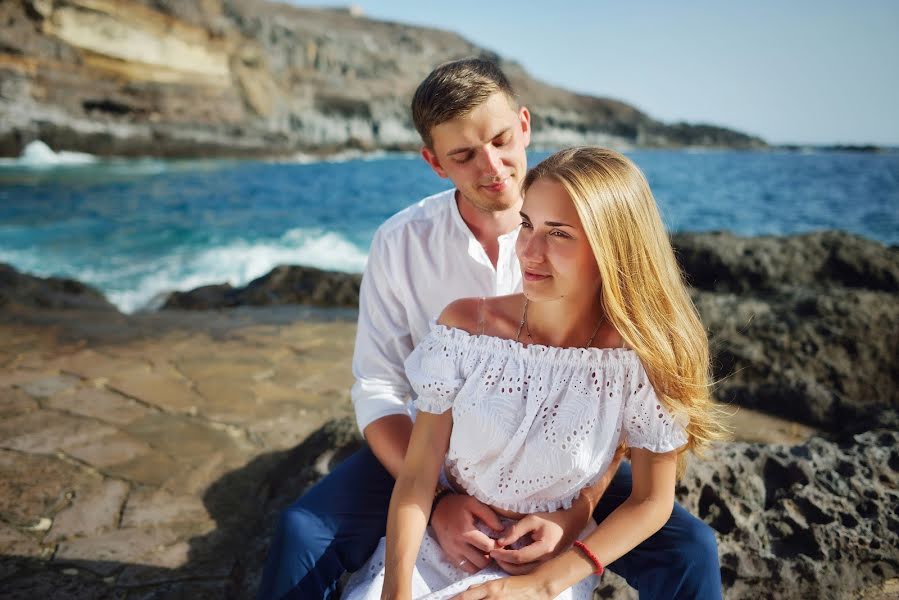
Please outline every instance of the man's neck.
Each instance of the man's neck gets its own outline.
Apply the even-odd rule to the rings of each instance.
[[[514,230],[520,225],[521,217],[519,213],[521,206],[521,200],[512,207],[502,211],[486,211],[478,208],[463,198],[457,190],[455,199],[461,216],[466,225],[484,249],[492,264],[496,267],[498,259],[499,249],[498,238]]]

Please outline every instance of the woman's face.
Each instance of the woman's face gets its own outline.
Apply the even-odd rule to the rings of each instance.
[[[535,301],[569,298],[573,299],[595,297],[600,288],[599,270],[592,250],[574,205],[564,188],[557,182],[545,178],[536,180],[527,191],[521,211],[522,223],[517,242],[516,249],[523,277],[523,291],[528,298]]]

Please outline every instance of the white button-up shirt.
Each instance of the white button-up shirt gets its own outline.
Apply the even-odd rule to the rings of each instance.
[[[455,198],[455,188],[427,198],[399,212],[384,223],[374,235],[360,291],[358,326],[352,366],[356,382],[350,391],[360,431],[377,419],[394,414],[412,414],[409,402],[412,391],[404,370],[404,361],[418,343],[428,332],[433,321],[450,302],[460,298],[511,294],[521,289],[521,271],[514,251],[518,229],[499,237],[499,254],[496,268],[461,217]]]

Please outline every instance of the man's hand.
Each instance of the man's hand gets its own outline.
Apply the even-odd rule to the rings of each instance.
[[[442,497],[434,509],[431,519],[431,525],[438,542],[450,561],[461,569],[471,574],[478,572],[491,562],[490,553],[497,547],[495,541],[476,528],[476,521],[480,520],[498,533],[502,533],[503,527],[498,516],[490,507],[470,496],[459,494],[449,494]]]

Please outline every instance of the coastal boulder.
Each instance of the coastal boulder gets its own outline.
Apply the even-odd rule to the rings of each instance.
[[[672,238],[677,257],[692,287],[692,294],[710,338],[716,384],[715,395],[720,401],[750,407],[833,431],[862,431],[876,422],[882,410],[899,407],[899,265],[899,249],[844,232],[824,231],[790,236],[740,237],[728,232],[674,234]]]
[[[114,311],[118,311],[99,291],[88,285],[72,279],[55,277],[43,278],[22,273],[9,265],[0,263],[0,312],[10,310],[14,307],[42,309],[68,309]]]
[[[798,235],[742,237],[729,232],[679,233],[672,236],[677,258],[691,286],[708,291],[756,294],[796,287],[810,287],[826,291],[835,286],[899,293],[899,247],[890,246],[846,232],[830,230]]]
[[[733,599],[886,597],[884,586],[899,575],[899,436],[896,432],[896,412],[885,413],[881,428],[832,441],[818,436],[796,446],[741,443],[720,444],[711,449],[706,460],[693,460],[678,488],[678,501],[688,510],[716,530],[725,597]]]
[[[325,307],[354,307],[358,305],[359,290],[361,283],[361,275],[319,269],[311,267],[281,265],[267,274],[250,282],[247,286],[235,288],[227,284],[204,286],[188,292],[173,292],[164,303],[162,309],[204,310],[240,306],[266,306],[290,304],[303,304]]]
[[[715,381],[715,395],[721,402],[738,404],[836,432],[863,430],[875,423],[883,410],[899,406],[899,294],[833,287],[827,294],[809,289],[798,289],[787,293],[757,296],[695,291],[693,297],[709,334]]]

